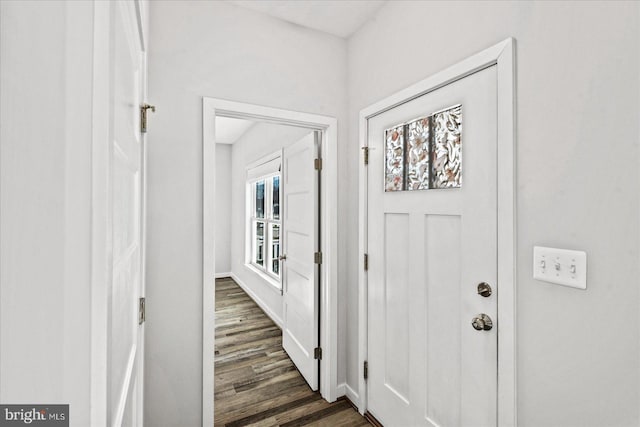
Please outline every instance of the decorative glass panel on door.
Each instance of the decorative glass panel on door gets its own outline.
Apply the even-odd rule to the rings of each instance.
[[[259,266],[264,266],[264,236],[265,226],[264,222],[256,222],[255,225],[255,260],[256,264],[261,265]]]
[[[255,190],[254,194],[255,200],[255,218],[264,218],[265,214],[265,180],[255,182]]]
[[[424,117],[409,122],[406,126],[406,135],[407,145],[406,152],[407,162],[406,190],[420,190],[429,188],[430,168],[430,117]]]
[[[461,188],[462,154],[461,136],[462,128],[462,105],[456,105],[424,117],[413,119],[405,123],[396,125],[385,131],[385,192],[409,190],[419,190],[449,188]]]
[[[276,224],[271,224],[271,261],[270,272],[278,276],[280,271],[280,262],[278,258],[280,255],[280,239],[279,241],[280,233],[280,225]]]
[[[404,136],[404,126],[402,125],[386,130],[385,141],[385,191],[400,191],[404,189],[404,159],[405,155]]]
[[[280,194],[279,189],[280,177],[275,175],[272,179],[272,219],[276,220],[280,220],[280,202],[279,204]]]
[[[432,183],[431,188],[456,188],[461,187],[461,106],[459,105],[434,114],[432,118],[434,139],[433,150],[432,173]]]

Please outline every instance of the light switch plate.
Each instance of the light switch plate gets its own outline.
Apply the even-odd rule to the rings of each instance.
[[[586,275],[587,261],[586,252],[542,247],[534,246],[533,267],[533,275],[534,279],[556,284],[582,289],[586,289]]]

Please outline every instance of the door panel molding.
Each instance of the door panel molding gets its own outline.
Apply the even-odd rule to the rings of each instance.
[[[215,115],[309,128],[323,131],[321,144],[323,161],[322,182],[320,192],[321,214],[321,228],[320,239],[323,256],[320,279],[321,299],[320,342],[323,356],[320,362],[320,394],[329,402],[335,401],[339,395],[337,380],[337,317],[337,282],[338,263],[337,252],[337,149],[337,120],[332,117],[237,102],[203,96],[203,209],[202,213],[203,229],[203,339],[203,367],[202,412],[203,426],[212,426],[214,421],[214,348],[215,326],[215,194]]]
[[[497,235],[498,251],[497,286],[499,290],[500,300],[498,306],[498,380],[497,401],[499,426],[513,426],[517,425],[516,388],[516,266],[515,147],[516,138],[515,115],[515,39],[509,38],[362,110],[359,117],[359,137],[360,147],[366,147],[368,139],[367,131],[369,119],[389,110],[491,66],[497,66],[497,186],[497,217],[498,231]],[[362,367],[368,356],[368,319],[368,283],[367,272],[359,267],[358,280],[358,368]],[[367,169],[362,158],[359,162],[359,259],[368,252],[367,231],[368,227],[367,208]],[[359,371],[358,394],[357,404],[361,414],[367,411],[367,383]]]

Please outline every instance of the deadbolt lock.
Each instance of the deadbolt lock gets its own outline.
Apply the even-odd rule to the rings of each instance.
[[[482,313],[473,318],[471,323],[474,329],[479,331],[483,330],[488,331],[492,329],[493,325],[491,318],[487,314]]]
[[[477,293],[483,297],[488,297],[492,294],[492,290],[491,286],[487,283],[486,282],[482,282],[477,285]]]

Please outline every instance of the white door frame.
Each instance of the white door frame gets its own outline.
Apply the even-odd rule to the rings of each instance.
[[[298,112],[207,97],[203,97],[203,255],[203,387],[202,392],[203,426],[212,426],[214,422],[214,368],[215,306],[215,206],[215,115],[220,116],[297,126],[323,131],[322,149],[323,165],[320,196],[321,204],[321,250],[323,254],[323,262],[321,266],[321,282],[320,341],[323,357],[320,361],[320,392],[323,398],[332,403],[338,398],[337,383],[337,203],[337,120],[332,117]]]
[[[497,286],[499,299],[498,310],[498,426],[515,426],[517,422],[516,412],[516,211],[515,140],[515,39],[509,38],[362,110],[359,119],[359,139],[361,148],[367,146],[368,119],[490,66],[497,66],[498,133],[497,152],[498,160],[497,165],[498,263]],[[363,415],[367,410],[367,387],[361,370],[367,357],[368,346],[367,337],[367,306],[368,302],[367,285],[367,272],[359,267],[358,356],[358,367],[359,371],[358,396],[352,396],[357,402],[360,411]],[[359,248],[360,260],[367,252],[367,170],[363,162],[359,161]]]

